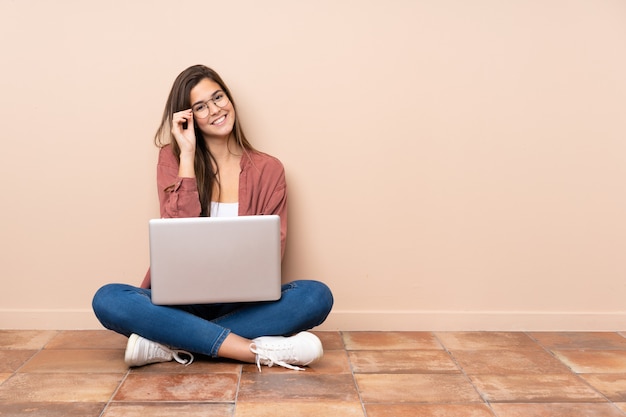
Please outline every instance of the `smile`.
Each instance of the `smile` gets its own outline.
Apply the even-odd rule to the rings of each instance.
[[[214,125],[218,125],[222,124],[225,120],[226,119],[226,115],[224,115],[215,120],[210,124]]]

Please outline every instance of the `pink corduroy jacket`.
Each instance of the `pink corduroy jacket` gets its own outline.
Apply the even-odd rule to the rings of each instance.
[[[240,165],[238,213],[240,216],[251,215],[266,215],[275,214],[280,216],[281,224],[281,248],[284,255],[287,227],[287,191],[283,164],[276,158],[264,153],[256,151],[248,151],[242,156]],[[179,163],[172,151],[172,147],[168,145],[160,149],[157,166],[157,183],[161,217],[166,218],[199,217],[201,210],[198,190],[195,178],[182,178],[178,176]],[[150,288],[150,270],[149,268],[141,284],[141,288]]]

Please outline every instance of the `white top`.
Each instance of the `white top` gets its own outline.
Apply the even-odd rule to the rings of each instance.
[[[227,203],[211,202],[211,217],[238,217],[238,203]]]

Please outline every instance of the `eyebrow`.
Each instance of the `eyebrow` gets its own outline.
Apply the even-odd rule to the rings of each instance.
[[[212,94],[208,100],[199,100],[194,103],[191,104],[191,107],[196,106],[194,105],[205,103],[210,100],[214,98],[217,94],[221,93],[225,94],[225,92],[223,90],[219,89]]]

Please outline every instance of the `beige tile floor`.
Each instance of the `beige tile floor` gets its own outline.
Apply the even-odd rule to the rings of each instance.
[[[264,367],[260,374],[254,365],[203,359],[187,367],[174,363],[157,364],[128,370],[123,361],[125,338],[108,331],[28,331],[0,330],[0,416],[81,417],[197,416],[274,417],[286,416],[395,417],[409,416],[440,417],[626,417],[626,332],[582,333],[466,332],[317,332],[325,347],[325,357],[304,372]]]

